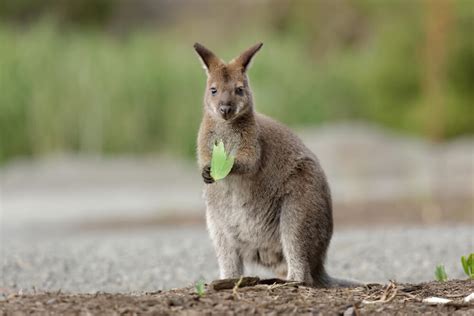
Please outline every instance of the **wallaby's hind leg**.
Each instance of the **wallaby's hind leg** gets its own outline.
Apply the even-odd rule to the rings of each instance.
[[[287,263],[287,274],[286,279],[293,281],[303,282],[309,285],[313,284],[311,273],[310,260],[306,247],[304,245],[305,241],[302,232],[298,227],[298,224],[294,225],[292,223],[288,223],[287,219],[281,221],[281,238],[283,253]],[[285,212],[290,216],[289,211]]]
[[[328,286],[329,279],[324,269],[324,263],[327,249],[329,245],[332,234],[332,220],[331,205],[329,195],[325,182],[305,173],[304,166],[302,166],[295,178],[299,176],[304,178],[297,181],[290,181],[293,189],[285,199],[282,206],[280,222],[280,232],[284,256],[288,265],[288,270],[287,279],[297,281],[304,282],[309,285],[322,286]]]
[[[211,239],[213,243],[215,250],[218,262],[220,274],[220,279],[231,278],[237,278],[243,275],[243,262],[238,250],[236,246],[228,240],[226,236],[219,230],[217,225],[213,222],[212,218],[208,214],[207,219],[207,224]]]

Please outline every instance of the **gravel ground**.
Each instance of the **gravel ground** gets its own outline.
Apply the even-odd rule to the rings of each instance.
[[[82,292],[106,291],[110,292],[151,291],[186,286],[201,278],[209,281],[217,277],[217,264],[206,230],[198,225],[190,227],[111,231],[71,230],[58,231],[51,229],[32,231],[13,230],[3,227],[1,245],[2,282],[0,288],[51,290]],[[464,278],[459,257],[474,250],[474,226],[453,226],[448,227],[413,228],[379,227],[373,229],[336,231],[329,254],[328,269],[335,276],[373,282],[385,282],[390,279],[402,282],[418,282],[432,280],[435,266],[444,262],[449,278]],[[272,275],[260,270],[252,269],[246,274]]]

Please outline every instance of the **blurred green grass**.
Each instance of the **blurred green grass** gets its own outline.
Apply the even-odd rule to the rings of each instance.
[[[60,31],[58,25],[48,19],[22,31],[0,23],[0,163],[19,156],[39,156],[55,152],[116,153],[143,153],[152,152],[169,153],[192,157],[202,109],[202,96],[205,83],[205,75],[192,48],[192,42],[177,39],[173,32],[140,31],[117,37],[90,29]],[[420,29],[415,27],[417,19],[413,18],[410,23],[401,24],[399,20],[385,20],[374,36],[361,47],[334,49],[322,59],[314,56],[303,38],[289,34],[261,33],[265,46],[256,58],[250,74],[257,109],[290,125],[311,125],[328,121],[353,119],[374,122],[402,132],[429,138],[425,125],[431,111],[422,87],[424,60],[419,51],[423,39]],[[472,109],[474,73],[474,49],[466,23],[473,15],[458,20],[447,59],[446,76],[441,92],[447,110],[442,117],[444,139],[474,132],[474,120]],[[220,55],[229,59],[254,42],[247,42],[244,33],[240,39],[212,48]]]

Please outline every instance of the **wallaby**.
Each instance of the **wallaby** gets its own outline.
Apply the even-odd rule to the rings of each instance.
[[[314,286],[326,287],[335,286],[350,286],[351,282],[330,278],[324,269],[324,262],[333,231],[332,206],[330,190],[324,173],[316,157],[289,128],[255,111],[247,71],[254,55],[259,51],[263,44],[259,43],[251,47],[227,64],[202,45],[197,43],[193,46],[200,57],[207,74],[207,82],[204,99],[204,113],[198,136],[198,161],[205,184],[204,193],[207,225],[216,253],[220,270],[220,278],[236,278],[243,275],[243,262],[255,262],[271,269],[280,277]],[[215,182],[210,174],[210,162],[214,144],[222,140],[227,151],[236,157],[230,175],[221,180]]]

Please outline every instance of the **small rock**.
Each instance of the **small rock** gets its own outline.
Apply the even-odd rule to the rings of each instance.
[[[446,304],[450,302],[452,302],[452,300],[444,298],[436,297],[428,297],[430,298],[426,298],[421,302],[431,305],[435,305]]]
[[[355,311],[354,306],[352,306],[348,308],[344,311],[343,316],[350,316],[355,315]]]
[[[464,298],[463,301],[467,303],[472,302],[470,301],[474,301],[474,292]]]

